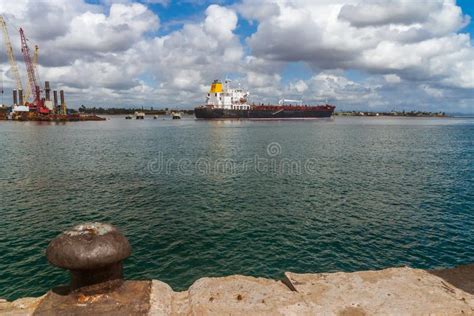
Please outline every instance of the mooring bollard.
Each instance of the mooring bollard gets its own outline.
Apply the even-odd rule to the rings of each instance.
[[[97,223],[86,223],[75,226],[70,230],[64,232],[51,241],[46,251],[46,255],[49,262],[53,265],[62,268],[70,270],[71,276],[71,291],[79,292],[90,295],[109,292],[119,287],[123,284],[123,276],[122,261],[131,254],[131,247],[126,237],[115,227],[109,224]]]

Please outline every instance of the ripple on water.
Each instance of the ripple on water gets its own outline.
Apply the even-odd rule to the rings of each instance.
[[[173,122],[147,120],[137,123],[114,118],[106,122],[62,125],[0,124],[1,161],[0,178],[1,205],[0,238],[0,297],[11,299],[42,294],[50,287],[68,282],[67,272],[48,266],[44,254],[48,242],[60,232],[80,222],[93,221],[109,222],[119,227],[130,240],[134,254],[125,262],[126,276],[137,279],[159,278],[178,290],[184,289],[199,277],[227,275],[235,273],[279,278],[284,271],[307,272],[350,271],[404,265],[431,268],[474,262],[473,210],[474,152],[474,120],[337,119],[333,122],[207,122],[188,120]],[[274,159],[300,162],[314,157],[317,173],[257,172],[252,164],[246,171],[235,173],[214,170],[206,174],[182,175],[172,168],[169,172],[149,173],[146,168],[154,158],[185,158],[194,163],[202,156],[212,162],[226,158],[241,164],[257,155],[268,160],[267,145],[273,142],[279,143],[282,152]]]

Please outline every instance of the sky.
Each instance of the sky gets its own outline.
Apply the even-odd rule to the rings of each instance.
[[[30,48],[39,45],[38,73],[41,80],[49,80],[54,89],[64,89],[69,107],[88,106],[119,107],[190,108],[204,103],[211,82],[215,79],[230,79],[233,83],[249,90],[252,103],[277,103],[279,99],[299,99],[308,104],[327,102],[336,105],[338,110],[412,110],[474,113],[474,27],[470,17],[474,15],[474,0],[222,0],[218,1],[196,0],[47,0],[0,0],[0,14],[5,18],[23,81],[26,86],[26,73],[20,48],[19,27],[24,29]],[[3,103],[11,103],[11,90],[15,84],[6,55],[2,36],[0,48],[0,63],[5,93]]]

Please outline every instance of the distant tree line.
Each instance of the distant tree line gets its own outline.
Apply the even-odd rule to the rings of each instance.
[[[415,117],[443,117],[447,116],[445,112],[438,112],[416,111],[397,111],[385,112],[365,111],[337,111],[334,115],[343,116],[392,116]]]
[[[194,110],[182,110],[166,108],[162,109],[154,109],[153,107],[147,108],[143,107],[135,108],[120,108],[112,107],[108,108],[98,107],[86,107],[85,105],[81,105],[78,110],[81,113],[89,114],[116,115],[124,115],[133,114],[138,111],[139,112],[143,112],[148,115],[166,115],[172,112],[182,112],[186,114],[194,114]]]

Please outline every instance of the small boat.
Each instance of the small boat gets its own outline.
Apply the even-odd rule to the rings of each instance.
[[[127,119],[133,119],[133,116],[132,115],[128,115],[124,118]]]
[[[154,115],[153,119],[156,119],[154,120],[158,119],[158,115]]]
[[[144,119],[145,117],[145,113],[143,112],[135,112],[135,117],[137,120],[140,119]]]
[[[181,113],[179,112],[172,112],[171,115],[173,120],[177,119],[181,119]]]

